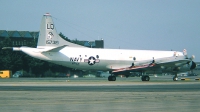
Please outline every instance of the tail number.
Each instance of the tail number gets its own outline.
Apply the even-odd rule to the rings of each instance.
[[[46,44],[57,44],[55,45],[59,44],[59,41],[47,40],[46,39]]]

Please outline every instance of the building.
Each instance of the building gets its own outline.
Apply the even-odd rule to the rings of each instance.
[[[17,47],[18,46],[27,46],[33,44],[37,41],[39,34],[39,32],[37,31],[33,32],[35,31],[12,31],[0,30],[0,42],[1,42],[6,38],[10,38],[12,42],[12,45]]]
[[[83,45],[90,48],[104,48],[104,41],[102,40],[97,40],[93,41],[83,41],[84,44]]]
[[[14,47],[25,46],[36,45],[39,35],[39,31],[14,31],[0,30],[0,42],[1,42],[6,38],[10,38],[12,42],[12,46]],[[93,41],[79,41],[80,44],[87,47],[94,48],[104,48],[104,41],[102,40],[97,40]],[[74,42],[76,41],[71,41]]]

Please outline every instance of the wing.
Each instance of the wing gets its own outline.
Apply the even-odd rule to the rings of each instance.
[[[115,69],[111,72],[114,73],[115,75],[115,73],[132,72],[147,72],[145,71],[151,72],[151,71],[155,73],[159,71],[159,72],[163,70],[163,71],[167,69],[167,68],[171,68],[167,70],[169,71],[167,72],[170,72],[174,70],[176,68],[183,66],[188,63],[192,61],[191,60],[184,57],[184,56],[181,56],[177,57],[172,57],[162,58],[154,60],[147,60],[148,63],[144,64],[140,65],[136,65],[123,68]],[[153,62],[151,63],[149,63],[149,62]]]
[[[59,52],[59,51],[69,45],[64,45],[62,46],[61,46],[51,49],[47,51],[43,51],[46,52]]]
[[[128,72],[135,72],[146,71],[150,69],[152,69],[157,65],[153,64],[146,64],[144,65],[134,66],[123,68],[115,69],[111,72],[114,73]]]

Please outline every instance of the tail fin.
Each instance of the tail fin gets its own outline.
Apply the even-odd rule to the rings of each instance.
[[[74,44],[72,43],[67,41],[60,37],[56,31],[55,27],[55,23],[54,25],[51,15],[49,13],[45,13],[47,14],[44,14],[42,19],[40,28],[40,32],[37,45],[37,48],[52,47],[57,47],[65,45],[72,47],[85,47],[80,45]]]

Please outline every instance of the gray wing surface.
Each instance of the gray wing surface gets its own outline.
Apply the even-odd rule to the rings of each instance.
[[[169,67],[173,68],[182,66],[190,62],[191,61],[190,59],[186,59],[183,57],[172,57],[168,58],[164,58],[160,59],[154,61],[154,63],[149,63],[141,65],[133,66],[126,67],[124,68],[115,69],[111,72],[113,73],[128,72],[138,72],[145,71],[143,72],[148,71],[160,71],[162,67],[163,68],[169,68]]]

